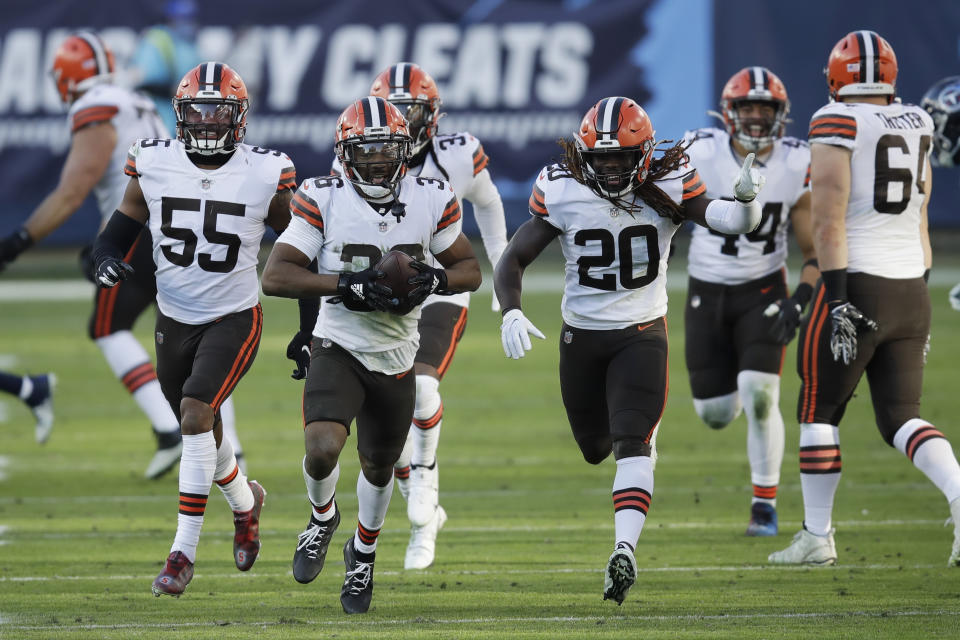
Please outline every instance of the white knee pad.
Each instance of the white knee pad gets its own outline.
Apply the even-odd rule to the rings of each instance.
[[[706,399],[693,399],[695,411],[704,423],[714,429],[722,429],[740,414],[742,408],[737,392]]]
[[[776,374],[749,370],[744,370],[739,373],[737,377],[738,390],[744,410],[760,421],[766,421],[773,411],[779,411],[780,376]]]
[[[441,397],[439,393],[439,380],[427,375],[416,375],[416,400],[414,414],[414,418],[420,420],[425,420],[434,416],[441,406]]]

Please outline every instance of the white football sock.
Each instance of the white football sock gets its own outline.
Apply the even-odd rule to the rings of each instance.
[[[375,553],[378,536],[383,525],[392,493],[393,485],[393,476],[391,475],[388,484],[383,487],[378,487],[369,482],[361,471],[358,475],[357,487],[358,505],[358,525],[355,533],[354,548],[360,553]]]
[[[785,429],[779,406],[780,376],[776,374],[746,370],[739,373],[737,379],[738,391],[748,425],[747,434],[747,448],[754,494],[753,502],[764,502],[775,506],[777,487],[779,483],[784,451]]]
[[[255,500],[246,477],[237,464],[231,443],[227,438],[223,437],[220,446],[217,451],[217,462],[214,479],[227,501],[232,511],[237,512],[249,511],[253,508]]]
[[[830,532],[832,521],[832,510],[835,493],[840,481],[842,469],[839,444],[839,431],[837,427],[822,423],[802,423],[801,427],[800,442],[800,475],[804,506],[804,526],[809,532],[819,536],[826,536]]]
[[[180,504],[176,536],[170,551],[181,550],[191,562],[195,562],[196,551],[208,496],[217,464],[217,453],[214,435],[211,431],[200,435],[183,435],[183,449],[180,462],[179,477]]]
[[[319,480],[314,479],[306,470],[306,455],[302,464],[303,476],[307,490],[308,498],[312,505],[312,518],[319,522],[324,522],[333,518],[336,513],[335,492],[340,473],[340,467],[339,462],[327,477]]]
[[[631,550],[635,549],[647,515],[654,487],[654,477],[651,459],[645,456],[623,458],[616,461],[617,467],[612,490],[614,509],[616,547],[621,543],[627,543]]]
[[[115,376],[122,381],[149,420],[156,431],[162,433],[170,433],[179,430],[179,422],[163,394],[154,368],[146,351],[130,331],[120,331],[95,340]]]
[[[411,464],[419,466],[432,466],[435,462],[443,414],[442,400],[438,391],[440,381],[428,375],[416,375],[416,400],[412,430],[414,435]]]
[[[223,437],[231,443],[233,452],[235,456],[243,456],[243,449],[238,437],[236,429],[236,413],[234,403],[231,395],[220,405],[220,415],[222,426]]]
[[[710,398],[693,400],[695,411],[704,423],[714,429],[719,429],[724,427],[736,418],[740,413],[742,409],[738,393],[735,391],[729,394]]]
[[[894,446],[905,455],[943,492],[949,504],[960,497],[960,467],[949,442],[942,433],[929,423],[919,418],[915,418],[906,422],[896,433],[893,440]]]

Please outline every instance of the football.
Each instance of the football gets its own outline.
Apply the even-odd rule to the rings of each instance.
[[[400,301],[400,307],[401,315],[408,312],[412,309],[406,302],[407,295],[416,287],[407,281],[412,277],[418,275],[419,272],[409,265],[415,258],[399,250],[393,250],[385,254],[373,267],[383,272],[385,276],[380,282],[391,289],[393,293]]]

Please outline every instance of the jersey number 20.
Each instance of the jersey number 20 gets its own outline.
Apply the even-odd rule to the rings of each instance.
[[[577,232],[574,237],[574,242],[579,246],[586,246],[587,242],[599,242],[600,254],[583,256],[577,260],[580,285],[606,291],[616,291],[618,277],[608,272],[597,278],[588,274],[591,267],[607,267],[612,264],[619,252],[619,284],[626,289],[635,289],[645,286],[655,280],[659,272],[660,253],[656,226],[648,225],[636,225],[622,229],[615,240],[613,233],[606,229],[584,229]],[[645,272],[638,276],[634,276],[633,242],[634,238],[645,238],[647,258]]]

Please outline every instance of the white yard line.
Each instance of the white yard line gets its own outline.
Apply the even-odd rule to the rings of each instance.
[[[457,570],[441,570],[433,569],[428,572],[419,572],[388,570],[377,570],[376,576],[395,576],[428,575],[436,577],[454,576],[584,574],[595,574],[604,572],[602,568],[530,568],[526,569]],[[721,566],[639,567],[639,573],[690,573],[713,572],[733,573],[767,571],[807,571],[819,569],[811,566],[774,566],[764,565]],[[154,579],[154,574],[133,575],[129,574],[104,575],[100,574],[87,576],[69,575],[29,576],[0,576],[0,583],[8,582],[15,583],[66,581],[95,581],[100,580],[123,581],[130,580],[137,581]],[[826,571],[835,570],[882,571],[945,569],[945,565],[918,564],[914,565],[896,564],[841,564],[831,568],[822,568]],[[255,572],[239,573],[234,571],[224,574],[210,573],[198,574],[196,578],[219,579],[282,578],[291,576],[293,572]]]
[[[858,617],[865,618],[949,616],[954,617],[960,615],[960,610],[905,611],[850,611],[746,614],[625,616],[613,614],[606,616],[526,616],[462,618],[425,618],[374,620],[299,620],[295,623],[272,621],[257,621],[251,622],[231,621],[227,624],[232,627],[279,627],[283,626],[298,627],[313,625],[331,627],[369,627],[381,625],[423,627],[439,625],[493,625],[507,623],[565,623],[668,622],[715,622],[745,620],[824,619]],[[61,625],[24,625],[10,624],[10,617],[0,613],[3,629],[67,631],[72,630],[202,628],[224,626],[222,621],[199,622]]]

